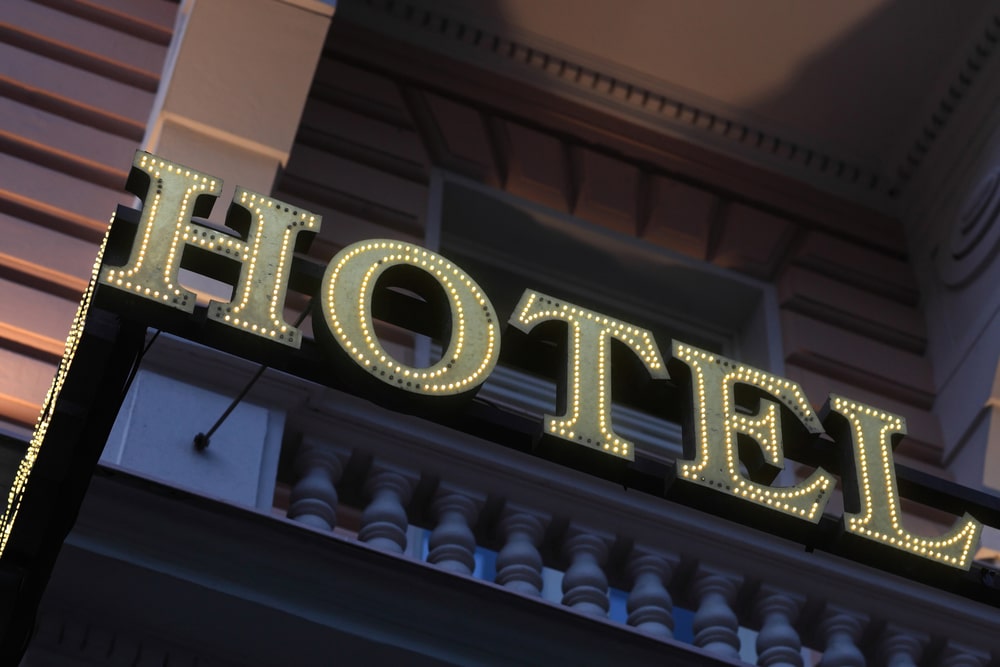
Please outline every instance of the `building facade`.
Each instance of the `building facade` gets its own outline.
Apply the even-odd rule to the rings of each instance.
[[[944,12],[878,1],[839,8],[708,6],[637,2],[625,12],[609,3],[312,2],[308,0],[26,1],[14,3],[1,25],[0,218],[0,401],[7,489],[22,459],[114,206],[143,207],[124,191],[136,147],[224,181],[207,224],[222,225],[237,185],[322,219],[283,307],[286,322],[300,322],[306,341],[297,353],[277,356],[211,336],[204,327],[97,301],[120,331],[85,367],[96,387],[123,371],[127,391],[94,399],[87,416],[113,410],[100,443],[96,417],[62,439],[100,459],[93,471],[46,463],[44,480],[67,489],[32,542],[16,523],[5,558],[7,645],[35,625],[21,664],[608,664],[997,664],[1000,615],[997,383],[1000,347],[995,84],[1000,7],[981,1]],[[713,492],[685,493],[674,479],[695,448],[688,384],[672,365],[670,382],[650,376],[624,348],[610,351],[610,420],[636,450],[630,465],[541,435],[544,419],[564,409],[564,330],[504,331],[500,364],[474,398],[452,413],[371,395],[324,352],[318,278],[343,248],[371,238],[420,245],[461,266],[487,293],[502,324],[514,319],[526,288],[651,333],[667,358],[675,340],[799,386],[817,412],[832,393],[905,418],[907,432],[893,452],[907,529],[923,537],[940,536],[967,511],[984,526],[972,567],[959,571],[902,552],[851,543],[841,517],[859,502],[838,442],[824,435],[777,467],[776,486],[795,486],[823,467],[837,473],[838,490],[816,524],[751,512]],[[387,355],[414,369],[437,363],[449,341],[432,297],[403,281],[376,332]],[[193,269],[180,277],[205,302],[231,299],[232,287]],[[120,211],[115,228],[135,225],[139,215]],[[752,475],[754,455],[741,450],[743,473]],[[218,423],[204,448],[194,441]]]

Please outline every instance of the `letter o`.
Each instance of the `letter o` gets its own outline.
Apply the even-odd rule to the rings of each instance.
[[[358,365],[389,385],[414,393],[429,396],[442,396],[464,394],[478,387],[490,374],[498,361],[500,341],[498,319],[493,306],[479,285],[458,266],[433,252],[410,243],[383,239],[374,239],[356,243],[346,247],[333,258],[324,273],[320,293],[323,323],[346,354]],[[396,266],[409,266],[425,271],[444,289],[451,310],[452,328],[448,347],[439,361],[427,368],[417,368],[401,364],[385,351],[374,331],[372,316],[372,300],[377,281],[385,271]]]

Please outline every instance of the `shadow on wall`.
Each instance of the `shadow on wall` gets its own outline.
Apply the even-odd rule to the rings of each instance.
[[[745,102],[747,107],[762,118],[771,119],[809,135],[824,137],[833,155],[865,164],[894,179],[896,166],[919,134],[922,126],[937,104],[937,93],[958,73],[951,68],[957,56],[963,56],[983,28],[979,18],[987,4],[983,1],[954,4],[915,3],[904,0],[890,0],[882,3],[831,42],[821,45],[789,71],[781,85]],[[809,22],[815,6],[797,5],[796,21]]]
[[[985,0],[956,3],[917,3],[900,0],[826,4],[783,2],[742,3],[737,1],[692,4],[679,0],[630,0],[624,3],[560,0],[540,4],[519,0],[491,0],[476,4],[474,13],[495,24],[493,29],[535,33],[599,59],[620,63],[676,87],[683,103],[699,106],[699,98],[714,110],[761,129],[780,128],[778,134],[792,142],[894,178],[896,168],[939,101],[929,91],[940,91],[958,73],[952,69],[957,56],[964,56],[981,32]],[[460,17],[474,11],[451,0],[431,0],[423,4]]]

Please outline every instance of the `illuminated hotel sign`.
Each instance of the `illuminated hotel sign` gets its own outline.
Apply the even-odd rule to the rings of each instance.
[[[670,373],[691,378],[686,435],[694,458],[677,461],[676,483],[695,487],[805,522],[818,523],[836,485],[835,477],[821,468],[793,486],[771,486],[775,473],[785,467],[784,446],[827,433],[844,452],[853,452],[853,477],[845,480],[845,494],[854,499],[842,521],[848,533],[955,568],[969,569],[982,525],[966,513],[947,534],[932,538],[915,535],[904,528],[891,448],[906,432],[902,417],[832,394],[819,416],[797,383],[675,340],[666,360],[651,331],[527,288],[507,323],[529,336],[536,326],[549,320],[565,323],[567,355],[558,415],[544,415],[544,434],[621,460],[634,461],[635,445],[615,431],[611,411],[611,343],[616,339],[639,359],[653,381],[670,379]],[[326,356],[374,379],[375,384],[403,399],[435,402],[472,394],[489,376],[500,356],[501,324],[487,294],[462,268],[430,250],[400,241],[377,239],[346,246],[329,262],[322,279],[313,327]],[[145,203],[125,265],[98,269],[98,288],[116,290],[182,313],[194,313],[195,295],[180,285],[178,277],[182,254],[193,247],[239,266],[231,301],[208,303],[209,320],[274,345],[298,349],[302,333],[282,316],[295,245],[301,234],[320,230],[321,217],[266,196],[238,189],[227,218],[228,232],[192,220],[207,213],[222,187],[219,179],[138,151],[128,185]],[[410,366],[392,357],[380,343],[374,328],[373,303],[376,284],[386,271],[402,272],[416,282],[435,282],[444,293],[452,326],[441,360],[425,368]],[[737,405],[736,392],[750,390],[756,398],[756,412]],[[750,470],[767,469],[771,474],[758,475]]]

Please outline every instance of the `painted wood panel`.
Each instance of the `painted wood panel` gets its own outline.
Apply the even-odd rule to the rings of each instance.
[[[149,115],[178,5],[167,0],[10,0],[0,16],[0,427],[27,427],[33,423],[52,376],[81,293],[89,277],[97,247],[117,202],[131,203],[132,196],[122,190],[131,159]]]

